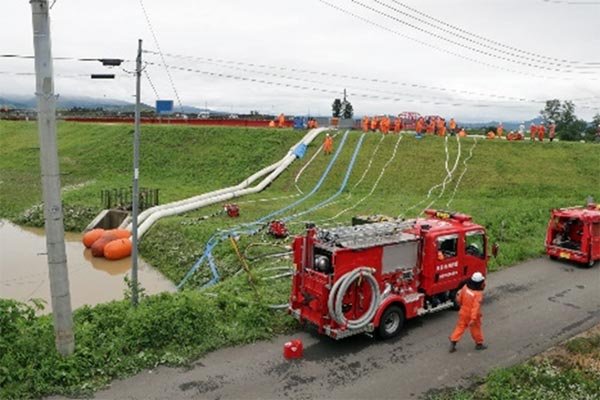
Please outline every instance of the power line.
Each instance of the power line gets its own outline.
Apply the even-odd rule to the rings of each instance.
[[[587,62],[575,61],[546,56],[517,48],[476,34],[446,22],[412,7],[411,7],[404,3],[397,0],[390,0],[394,3],[410,11],[415,14],[425,17],[427,20],[418,19],[412,15],[397,10],[397,12],[402,13],[402,14],[418,20],[430,25],[432,21],[462,33],[490,43],[502,47],[518,52],[543,59],[558,61],[561,65],[568,64],[583,64],[578,67],[586,66],[584,67],[597,67],[600,63],[598,62]],[[445,32],[452,33],[447,30],[435,27],[435,28],[443,30]]]
[[[182,113],[184,112],[183,108],[182,103],[168,67],[164,58],[156,35],[143,2],[143,0],[139,0],[139,1],[147,23],[155,44],[158,50],[160,55],[169,80],[179,105],[180,109]]]
[[[201,61],[199,62],[208,64],[253,74],[259,74],[287,80],[291,80],[303,82],[320,85],[333,85],[333,82],[326,82],[319,80],[308,79],[295,76],[285,75],[274,72],[255,70],[237,66],[230,63],[221,63],[210,61]],[[407,101],[412,101],[416,98],[414,95],[406,94],[400,94],[396,92],[371,88],[358,87],[350,86],[345,83],[342,85],[347,88],[377,93],[388,94],[395,96],[409,96]],[[339,77],[339,74],[320,73],[320,75],[325,75]],[[462,101],[480,101],[475,99],[465,99]],[[365,78],[360,80],[366,80]]]
[[[225,73],[203,70],[192,68],[172,65],[171,68],[177,70],[233,80],[242,81],[280,87],[290,88],[300,90],[339,95],[339,89],[329,89],[318,86],[308,86],[274,81]],[[409,99],[389,96],[384,96],[369,94],[358,92],[349,92],[349,96],[359,97],[372,100],[382,100],[396,102],[401,102],[421,104],[443,105],[452,106],[468,106],[480,108],[487,108],[491,106],[482,103],[470,104],[466,104],[462,102],[429,101],[420,99],[408,98]],[[160,65],[152,62],[147,62],[148,65]]]
[[[406,87],[412,89],[422,89],[433,90],[448,93],[453,93],[497,99],[500,101],[505,101],[527,103],[536,103],[540,104],[545,103],[546,99],[532,99],[481,92],[420,84],[398,81],[335,73],[283,66],[253,63],[216,58],[184,55],[165,53],[166,57],[199,61],[205,63],[221,65],[229,65],[236,66],[241,65],[256,68],[262,68],[271,70],[286,71],[293,73],[314,75],[318,76],[329,77],[373,83],[385,85],[390,85]],[[245,72],[252,72],[265,74],[264,72],[252,71],[235,67],[227,67],[229,68],[241,70]],[[145,53],[154,54],[159,53],[145,49]],[[318,81],[309,81],[312,83],[323,83]],[[301,80],[297,78],[285,77],[290,79]],[[369,87],[368,91],[373,91]],[[478,101],[474,98],[473,101]]]
[[[157,100],[161,98],[160,97],[152,80],[148,72],[147,68],[146,66],[143,70],[144,74],[146,77],[155,95]]]
[[[505,55],[499,55],[487,50],[483,50],[479,48],[468,45],[423,28],[419,26],[389,14],[388,13],[357,0],[349,0],[353,3],[372,12],[394,21],[437,39],[441,40],[473,52],[477,53],[503,61],[545,71],[563,73],[594,74],[594,71],[581,71],[563,70],[558,68],[542,66],[529,62],[516,60]],[[383,3],[379,0],[372,0],[376,3],[382,5],[387,8],[394,10],[394,8]],[[506,51],[494,50],[499,53],[506,54]],[[491,46],[479,45],[488,48]]]
[[[351,16],[364,22],[386,31],[395,35],[444,53],[452,55],[461,59],[498,70],[531,77],[554,80],[559,79],[568,81],[572,78],[550,76],[521,71],[493,64],[452,51],[432,44],[405,34],[373,21],[360,15],[331,3],[326,0],[316,0],[331,8]]]

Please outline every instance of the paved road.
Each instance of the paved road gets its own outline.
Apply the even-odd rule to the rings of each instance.
[[[485,298],[483,328],[490,349],[482,352],[474,351],[471,339],[467,334],[454,354],[447,353],[448,337],[456,320],[456,312],[446,311],[408,322],[402,335],[391,341],[381,342],[364,335],[336,342],[328,338],[305,332],[264,342],[216,351],[198,360],[188,369],[161,367],[112,384],[110,388],[97,393],[95,398],[126,399],[261,399],[269,398],[311,399],[318,398],[351,399],[415,399],[430,389],[467,384],[473,376],[483,376],[494,367],[513,365],[600,322],[600,267],[584,269],[542,258],[490,275]],[[300,337],[305,343],[305,358],[290,363],[282,358],[283,343],[292,337]]]

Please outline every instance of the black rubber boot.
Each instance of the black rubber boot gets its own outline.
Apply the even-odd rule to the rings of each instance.
[[[449,352],[452,353],[456,351],[456,346],[457,342],[453,341],[450,341],[450,343]]]
[[[478,343],[477,345],[476,343],[475,349],[478,350],[484,350],[488,348],[488,346],[482,343]]]

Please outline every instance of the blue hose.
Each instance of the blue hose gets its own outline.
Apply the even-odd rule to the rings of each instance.
[[[255,221],[239,225],[226,231],[213,234],[206,244],[205,249],[202,255],[188,271],[176,288],[180,290],[193,274],[203,265],[204,261],[208,261],[213,277],[208,283],[201,287],[211,286],[220,280],[216,265],[212,256],[212,249],[219,243],[232,235],[246,234],[249,235],[256,234],[260,229],[260,225],[274,216],[278,215],[296,206],[315,194],[319,190],[340,154],[349,134],[349,129],[344,134],[338,147],[316,185],[310,192],[300,199],[281,209],[272,212],[262,217]],[[359,143],[362,144],[364,133]],[[353,156],[354,161],[357,150]],[[241,229],[247,227],[249,229]]]
[[[310,213],[318,209],[328,203],[332,201],[342,193],[345,188],[347,184],[357,158],[360,149],[365,138],[365,133],[363,133],[360,138],[356,146],[342,183],[338,191],[327,199],[310,208],[306,210],[293,215],[287,217],[282,220],[286,222],[297,217]]]

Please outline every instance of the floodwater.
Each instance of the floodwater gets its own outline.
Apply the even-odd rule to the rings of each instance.
[[[46,301],[46,313],[51,309],[45,234],[43,229],[21,227],[0,219],[0,297],[13,299],[25,302],[33,298],[40,298]],[[93,305],[118,299],[123,299],[126,286],[124,278],[131,268],[131,257],[116,261],[109,261],[103,258],[92,257],[90,250],[85,248],[81,241],[82,234],[66,233],[65,238],[72,307],[74,309],[84,305]],[[174,284],[140,258],[138,264],[138,279],[146,294],[153,294],[165,291],[175,291]]]

